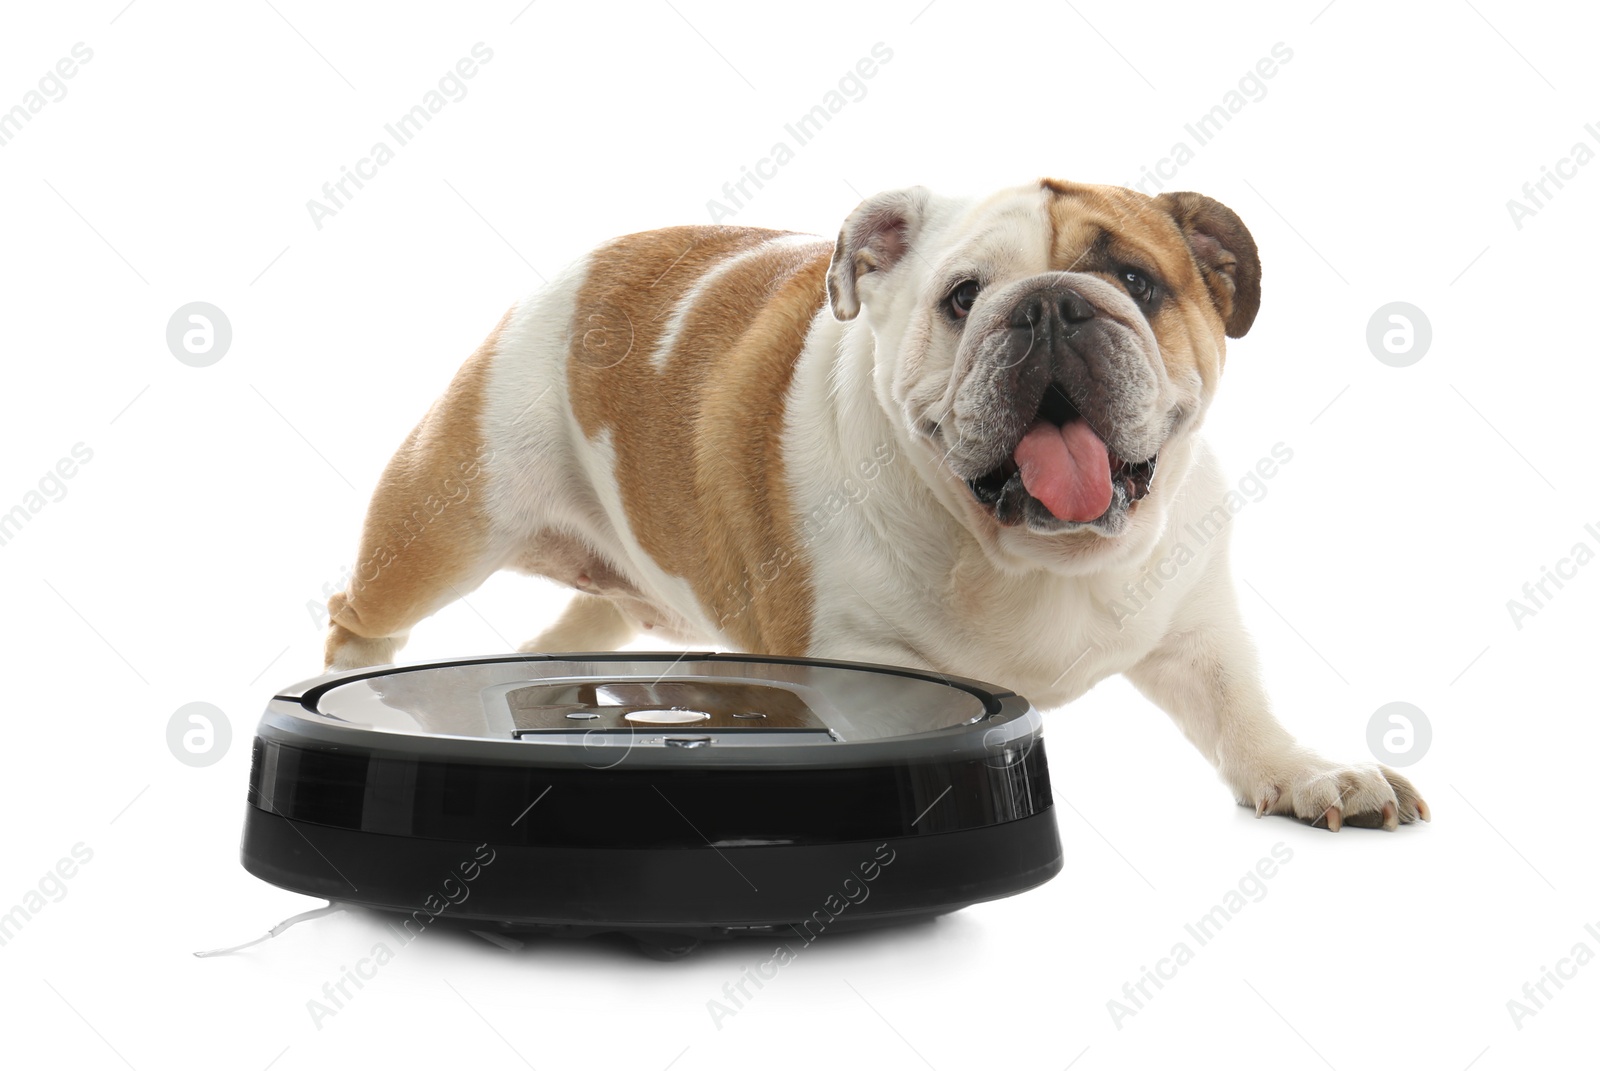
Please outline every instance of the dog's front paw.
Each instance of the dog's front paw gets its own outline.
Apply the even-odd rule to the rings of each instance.
[[[1380,764],[1340,765],[1306,751],[1296,751],[1275,762],[1266,763],[1239,787],[1240,803],[1255,808],[1257,817],[1269,814],[1289,815],[1336,832],[1344,825],[1392,830],[1418,819],[1432,820],[1428,805],[1407,778]]]

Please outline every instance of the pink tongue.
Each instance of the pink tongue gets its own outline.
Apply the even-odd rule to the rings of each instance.
[[[1079,419],[1059,428],[1046,421],[1036,422],[1026,433],[1013,455],[1027,491],[1047,507],[1057,519],[1085,522],[1098,518],[1110,507],[1112,492],[1108,451],[1105,445],[1084,420]]]

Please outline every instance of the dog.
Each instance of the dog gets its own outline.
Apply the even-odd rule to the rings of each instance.
[[[373,495],[348,586],[330,599],[325,663],[331,671],[392,662],[412,626],[508,567],[576,588],[566,611],[522,650],[593,651],[618,648],[644,628],[677,643],[902,665],[997,682],[1048,708],[1065,704],[1117,672],[1168,713],[1243,805],[1338,830],[1345,824],[1391,829],[1431,815],[1407,779],[1380,764],[1339,765],[1298,744],[1271,713],[1229,575],[1226,526],[1196,551],[1180,541],[1184,528],[1214,515],[1229,489],[1199,430],[1223,371],[1225,340],[1245,335],[1259,311],[1261,268],[1255,241],[1234,211],[1197,192],[1159,194],[1047,179],[980,198],[949,198],[918,187],[875,194],[848,215],[836,240],[739,226],[680,226],[611,240],[509,311],[390,460]],[[1141,581],[1150,599],[1130,614],[1126,599]]]

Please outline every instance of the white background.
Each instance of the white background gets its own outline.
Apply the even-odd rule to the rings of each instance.
[[[1506,1004],[1581,941],[1600,954],[1600,884],[1590,827],[1596,752],[1593,646],[1600,564],[1588,566],[1517,629],[1505,604],[1600,526],[1591,425],[1600,381],[1591,329],[1600,166],[1586,166],[1518,229],[1505,204],[1600,124],[1592,13],[1526,3],[1007,3],[599,4],[342,5],[101,0],[12,11],[0,39],[0,107],[11,107],[80,40],[94,57],[0,152],[4,392],[0,512],[15,506],[80,441],[94,456],[0,553],[7,656],[0,911],[22,899],[80,841],[94,856],[0,951],[5,1060],[84,1067],[1021,1067],[1592,1067],[1600,965],[1587,965],[1519,1029]],[[350,563],[366,496],[391,451],[510,303],[599,239],[707,217],[707,205],[881,40],[894,57],[735,219],[832,235],[859,195],[910,183],[974,193],[1044,175],[1123,184],[1159,159],[1279,41],[1294,56],[1169,185],[1216,195],[1247,220],[1266,264],[1262,315],[1231,355],[1208,434],[1240,476],[1280,441],[1295,455],[1234,524],[1241,598],[1283,720],[1329,754],[1367,761],[1366,722],[1380,704],[1407,700],[1428,714],[1434,743],[1411,768],[1436,821],[1391,834],[1252,820],[1161,714],[1117,680],[1046,719],[1067,870],[1043,889],[903,931],[823,939],[718,1030],[706,1003],[770,950],[742,942],[662,965],[610,944],[537,942],[516,953],[440,934],[415,941],[319,1030],[306,1005],[385,933],[371,915],[320,918],[233,958],[193,959],[313,904],[248,876],[236,861],[252,725],[272,689],[319,671],[321,633],[309,610]],[[504,576],[419,628],[405,658],[502,651],[536,632],[566,597],[551,585]],[[1294,852],[1266,892],[1120,1029],[1106,1007],[1279,841]],[[305,207],[480,40],[494,59],[320,231]],[[1389,301],[1412,302],[1432,321],[1433,345],[1418,364],[1389,368],[1367,349],[1367,319]],[[200,299],[226,311],[234,342],[211,368],[181,365],[164,341],[172,311]],[[193,700],[225,710],[234,740],[219,763],[191,769],[168,752],[167,720]]]

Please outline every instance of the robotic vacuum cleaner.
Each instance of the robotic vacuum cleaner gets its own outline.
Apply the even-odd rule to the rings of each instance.
[[[942,914],[1041,885],[1063,867],[1038,713],[1023,697],[982,683],[886,666],[725,653],[523,654],[326,674],[272,698],[254,740],[241,861],[250,873],[290,891],[407,915],[407,928],[445,917],[491,933],[628,934],[656,951],[679,955],[704,939],[773,934],[803,938]]]

